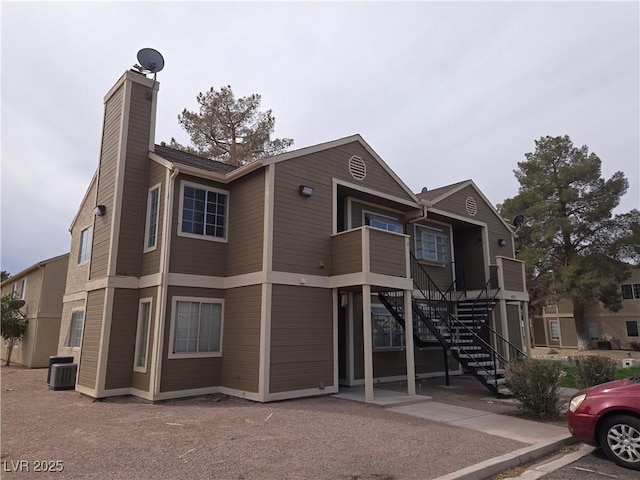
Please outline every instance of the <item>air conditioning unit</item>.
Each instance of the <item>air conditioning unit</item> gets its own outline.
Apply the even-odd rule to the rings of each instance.
[[[51,368],[51,376],[49,386],[50,390],[66,390],[75,389],[76,376],[77,370],[77,363],[70,363],[68,364],[53,364]]]
[[[50,356],[48,364],[47,381],[47,385],[50,385],[51,373],[51,369],[53,364],[69,364],[74,362],[74,356]]]

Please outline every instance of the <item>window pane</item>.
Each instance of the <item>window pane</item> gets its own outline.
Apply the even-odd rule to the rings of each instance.
[[[92,227],[88,227],[81,232],[80,239],[79,251],[78,256],[78,263],[82,263],[88,260],[90,255],[90,251],[92,236]]]
[[[154,247],[156,244],[156,238],[158,214],[159,188],[156,188],[151,191],[149,195],[148,205],[149,213],[148,211],[147,232],[147,236],[145,244],[146,248]]]
[[[633,299],[633,294],[632,285],[630,284],[624,284],[620,287],[622,287],[622,295],[623,299]]]
[[[225,207],[226,203],[226,195],[215,191],[184,186],[183,195],[182,231],[186,233],[219,237],[224,238],[225,234],[224,227],[226,211]]]
[[[148,340],[148,332],[151,310],[151,302],[143,302],[140,307],[141,310],[139,315],[136,348],[136,360],[135,365],[138,367],[146,367]]]
[[[177,302],[176,310],[174,352],[183,353],[220,352],[220,346],[221,314],[221,305],[217,303]]]
[[[81,342],[83,322],[84,315],[84,311],[76,311],[72,313],[69,331],[67,346],[72,347],[79,347]]]
[[[635,299],[640,299],[640,284],[633,284],[633,294]]]
[[[549,324],[550,328],[550,331],[551,339],[555,341],[559,341],[560,339],[559,327],[559,323],[555,321],[551,321]]]
[[[639,324],[640,322],[634,321],[628,321],[626,322],[627,330],[627,336],[632,337],[636,337],[640,336],[639,328]]]

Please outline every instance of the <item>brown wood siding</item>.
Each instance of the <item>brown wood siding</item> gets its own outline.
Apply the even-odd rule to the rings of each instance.
[[[575,326],[575,322],[573,318],[559,318],[560,330],[561,346],[564,347],[575,348],[578,346],[577,335]]]
[[[403,350],[385,351],[379,350],[373,352],[374,378],[380,378],[396,376],[406,376],[406,352]],[[438,348],[430,348],[425,350],[415,349],[414,354],[416,374],[424,374],[444,371],[444,362],[442,349]],[[451,370],[458,369],[458,364],[451,358],[449,368]],[[363,375],[354,379],[364,379]]]
[[[225,295],[222,368],[222,379],[221,384],[226,387],[251,392],[259,392],[260,340],[262,293],[261,285],[249,286],[226,290]]]
[[[116,269],[116,275],[140,276],[148,190],[149,164],[149,150],[151,111],[152,102],[148,96],[149,87],[135,83],[131,83],[131,99],[129,115],[124,181],[121,201],[122,205]]]
[[[367,152],[358,142],[348,144],[275,164],[274,222],[273,229],[273,270],[318,275],[332,275],[331,269],[327,267],[331,259],[331,247],[330,236],[333,231],[333,202],[332,179],[336,178],[406,200],[413,200]],[[348,170],[348,162],[352,155],[360,156],[366,164],[367,174],[364,180],[360,181],[353,179]],[[299,185],[311,185],[315,190],[311,197],[303,197],[298,194]],[[320,268],[322,262],[326,267]]]
[[[139,299],[146,298],[152,298],[152,302],[150,316],[151,314],[149,333],[147,340],[147,369],[146,373],[136,372],[132,372],[131,387],[144,391],[149,391],[152,368],[151,359],[153,341],[156,324],[155,323],[157,308],[157,288],[153,287],[139,290]],[[137,335],[137,315],[136,318],[136,330],[134,335]],[[139,302],[138,300],[137,314],[139,314]]]
[[[229,225],[227,255],[227,276],[245,274],[262,270],[263,256],[264,232],[265,169],[259,170],[231,184],[231,201],[229,205]]]
[[[345,232],[332,237],[332,270],[335,275],[339,275],[359,272],[363,272],[362,257],[362,231],[359,229],[357,230]]]
[[[273,393],[316,388],[322,385],[326,387],[333,385],[334,360],[333,343],[333,302],[331,289],[274,285],[272,295],[271,340],[270,379],[269,392]]]
[[[194,177],[183,175],[179,175],[174,181],[174,193],[173,216],[170,227],[171,237],[171,250],[169,271],[173,273],[181,273],[197,275],[220,276],[226,276],[228,244],[225,242],[179,236],[177,233],[179,229],[180,207],[180,198],[182,194],[181,181],[186,181],[205,186],[228,191],[228,187],[225,185]],[[228,200],[231,204],[236,199],[231,194]]]
[[[508,334],[507,340],[512,344],[521,350],[523,349],[522,340],[522,335],[520,317],[520,312],[518,306],[512,305],[506,305],[507,314]]]
[[[167,299],[164,337],[162,350],[163,354],[160,387],[161,392],[177,391],[182,390],[204,388],[221,385],[221,377],[222,357],[214,357],[174,359],[166,358],[170,350],[169,339],[171,326],[172,308],[172,297],[177,296],[198,297],[219,299],[224,297],[224,291],[212,289],[181,287],[169,287]]]
[[[136,332],[139,295],[139,291],[132,289],[115,289],[114,292],[112,313],[105,385],[105,390],[130,387],[131,383]]]
[[[103,312],[105,296],[105,290],[96,290],[88,292],[85,313],[80,361],[78,377],[78,384],[93,389],[97,388],[96,383],[98,363],[98,359],[101,337],[101,332],[103,320]]]
[[[165,210],[166,183],[166,168],[154,162],[150,162],[149,181],[149,189],[160,183],[160,192],[158,204],[158,215],[157,220],[158,226],[156,238],[156,249],[142,254],[142,268],[141,275],[148,275],[160,272],[161,253],[163,246],[163,240],[164,229],[163,229]],[[145,216],[144,220],[146,229],[147,213],[145,209]],[[147,192],[147,198],[144,202],[148,202],[148,189]]]
[[[524,264],[520,262],[503,259],[502,263],[503,267],[504,286],[505,290],[512,291],[525,292],[523,274]]]
[[[407,277],[407,255],[405,245],[405,237],[400,235],[373,228],[369,228],[370,258],[370,272],[399,277]]]
[[[545,334],[544,323],[544,319],[540,317],[532,317],[532,328],[533,336],[532,340],[533,346],[547,346],[547,340]]]
[[[473,187],[468,186],[444,199],[436,204],[435,208],[441,209],[451,213],[454,213],[471,220],[487,223],[490,255],[491,263],[495,263],[495,257],[498,255],[510,257],[512,250],[512,236],[509,230],[496,214],[494,210],[486,203]],[[477,212],[475,216],[471,216],[467,212],[465,204],[467,197],[471,197],[475,199],[477,208]],[[503,247],[498,246],[498,239],[507,240],[507,245]]]
[[[98,177],[97,198],[96,204],[106,205],[107,213],[102,217],[97,217],[94,226],[89,279],[101,278],[107,275],[111,234],[111,226],[113,219],[113,212],[119,143],[122,132],[122,106],[124,99],[124,86],[121,86],[106,103],[104,115],[104,124]]]

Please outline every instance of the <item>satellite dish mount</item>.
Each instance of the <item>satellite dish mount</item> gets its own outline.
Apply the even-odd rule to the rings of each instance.
[[[146,75],[153,74],[153,83],[151,89],[151,93],[155,85],[157,72],[161,71],[164,67],[164,60],[161,54],[157,50],[150,48],[142,48],[137,55],[137,59],[139,63],[134,65],[135,69],[142,74]]]

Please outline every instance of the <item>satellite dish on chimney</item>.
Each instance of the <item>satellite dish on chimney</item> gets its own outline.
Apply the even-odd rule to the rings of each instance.
[[[154,74],[154,80],[156,75],[156,74],[164,68],[164,60],[161,54],[157,51],[151,48],[143,48],[138,52],[137,57],[139,64],[133,65],[140,73],[147,74]]]

